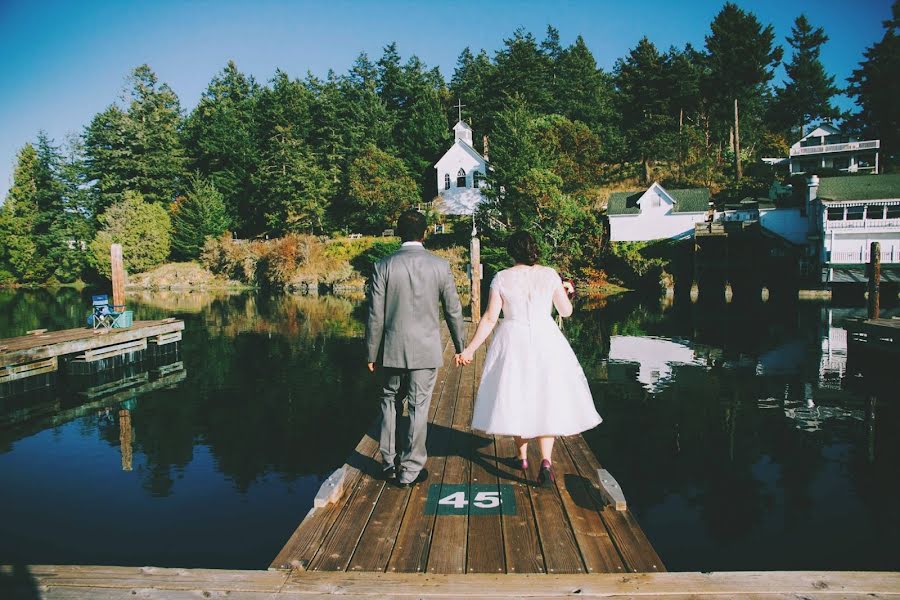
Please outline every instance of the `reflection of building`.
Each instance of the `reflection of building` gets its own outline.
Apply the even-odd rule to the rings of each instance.
[[[880,140],[859,140],[854,137],[843,134],[835,127],[826,124],[818,127],[791,146],[789,162],[791,174],[814,172],[820,169],[834,169],[851,173],[862,172],[878,173]]]
[[[434,167],[437,172],[437,194],[441,201],[439,210],[445,214],[456,215],[471,215],[483,199],[482,190],[487,170],[487,159],[473,148],[472,130],[461,118],[453,128],[455,137],[454,143],[438,161]]]
[[[823,264],[821,279],[822,283],[866,281],[864,265],[869,262],[871,242],[880,242],[883,281],[900,281],[900,181],[900,173],[867,177],[851,176],[827,178],[810,177],[808,185],[807,200],[819,231],[819,249]]]
[[[630,363],[639,365],[636,378],[649,392],[659,392],[672,381],[673,369],[676,365],[692,365],[703,366],[707,363],[696,355],[694,349],[688,343],[663,338],[615,335],[610,340],[609,362]]]

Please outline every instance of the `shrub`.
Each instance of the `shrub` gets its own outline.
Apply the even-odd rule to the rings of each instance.
[[[122,244],[125,267],[127,271],[136,273],[148,270],[164,262],[169,257],[171,224],[170,218],[165,208],[158,204],[145,202],[139,193],[127,191],[122,200],[110,206],[99,218],[102,227],[90,245],[93,264],[97,271],[106,277],[110,277],[110,246],[114,243]]]

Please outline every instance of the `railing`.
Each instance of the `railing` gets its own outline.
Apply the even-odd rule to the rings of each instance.
[[[867,219],[845,220],[826,220],[825,225],[825,230],[838,229],[855,229],[878,228],[896,228],[900,229],[900,218],[890,218],[886,219]]]
[[[834,264],[867,264],[870,259],[870,251],[866,249],[857,251],[835,251],[829,252],[829,258],[828,262]],[[900,263],[900,252],[892,248],[889,250],[881,250],[881,263]]]
[[[863,141],[838,144],[831,144],[794,148],[790,148],[790,156],[794,156],[841,152],[876,149],[880,148],[880,140],[872,140],[868,141]]]

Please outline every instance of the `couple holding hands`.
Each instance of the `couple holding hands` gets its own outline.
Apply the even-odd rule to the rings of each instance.
[[[553,485],[552,450],[555,437],[576,434],[599,425],[602,419],[596,411],[587,381],[574,353],[552,317],[553,306],[563,318],[572,315],[570,296],[574,291],[570,282],[562,282],[555,269],[538,264],[539,248],[531,235],[523,230],[510,236],[507,247],[515,265],[496,274],[491,284],[487,309],[467,347],[461,306],[449,263],[424,249],[425,216],[414,210],[402,212],[396,227],[403,243],[398,251],[378,262],[371,280],[366,338],[368,369],[374,373],[378,367],[383,378],[381,402],[383,416],[380,440],[384,479],[394,479],[400,487],[414,485],[428,479],[426,442],[429,406],[438,368],[443,365],[438,307],[440,303],[457,353],[454,360],[457,366],[467,365],[500,321],[488,350],[475,403],[471,428],[488,434],[513,436],[518,450],[518,467],[527,471],[527,441],[537,438],[542,458],[538,480],[543,486]],[[410,424],[406,446],[397,466],[396,437],[396,399],[405,380]]]

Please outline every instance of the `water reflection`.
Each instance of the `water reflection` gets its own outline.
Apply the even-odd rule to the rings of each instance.
[[[586,371],[605,424],[585,435],[603,463],[617,477],[640,521],[668,567],[677,570],[812,569],[896,569],[900,564],[900,518],[893,508],[900,499],[895,463],[900,456],[900,415],[894,402],[895,388],[880,381],[848,375],[844,319],[864,315],[864,309],[844,309],[802,304],[659,305],[656,301],[627,298],[609,302],[602,312],[582,314],[567,330],[580,357],[588,357]]]
[[[0,480],[11,493],[0,495],[0,562],[130,564],[248,568],[265,568],[310,507],[321,480],[342,463],[377,413],[375,382],[362,371],[363,306],[358,300],[258,294],[200,294],[182,298],[166,292],[129,297],[138,319],[180,316],[187,325],[177,354],[157,363],[135,366],[0,401]],[[640,522],[670,570],[817,569],[900,569],[900,485],[895,472],[900,453],[900,417],[893,388],[850,374],[842,322],[862,310],[779,303],[709,304],[628,297],[588,300],[564,327],[583,365],[604,423],[585,436],[604,465],[616,476]],[[80,322],[90,294],[64,290],[55,295],[44,292],[0,292],[0,338],[40,327],[69,327]]]

